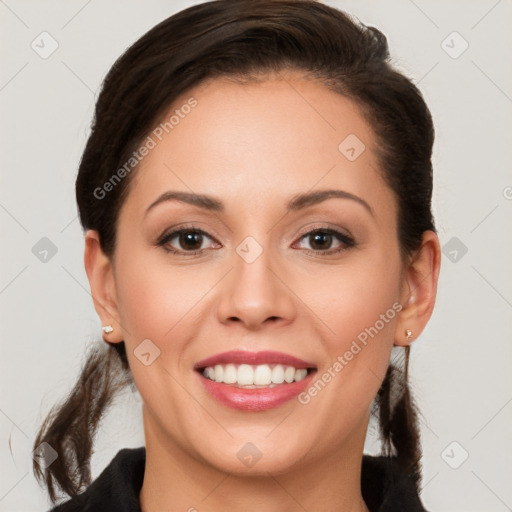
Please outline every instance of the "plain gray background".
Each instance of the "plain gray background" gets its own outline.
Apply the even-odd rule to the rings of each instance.
[[[512,236],[512,59],[512,4],[511,0],[449,1],[406,0],[386,1],[331,1],[324,2],[342,9],[379,28],[388,37],[394,63],[420,86],[434,117],[436,129],[434,210],[444,255],[435,312],[426,330],[412,346],[411,383],[421,410],[424,459],[422,499],[429,511],[512,511],[512,371]],[[87,344],[101,341],[100,323],[93,307],[83,263],[83,237],[77,217],[74,193],[76,170],[89,130],[95,100],[102,78],[123,50],[154,25],[180,9],[199,2],[151,0],[28,1],[0,0],[1,46],[2,63],[0,81],[2,172],[0,194],[1,260],[0,293],[2,353],[1,359],[0,444],[0,511],[41,511],[49,508],[48,500],[34,479],[31,468],[32,442],[41,420],[55,402],[61,399],[75,382]],[[139,396],[128,391],[120,397],[100,428],[92,461],[93,478],[99,474],[120,448],[144,445]],[[57,252],[43,261],[37,255],[43,237],[50,239]],[[54,39],[59,48],[43,59],[41,37],[48,52]],[[378,448],[371,436],[366,446],[370,453]]]

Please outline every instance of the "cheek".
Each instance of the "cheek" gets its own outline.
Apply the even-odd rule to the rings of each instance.
[[[308,304],[313,312],[328,328],[329,338],[333,347],[343,348],[347,341],[359,337],[364,338],[364,333],[376,324],[377,329],[382,337],[389,337],[396,317],[397,304],[393,305],[399,298],[400,265],[398,259],[383,251],[382,255],[376,254],[362,257],[355,255],[350,263],[335,269],[327,269],[315,278],[315,286],[311,288],[311,282],[302,292],[303,296],[309,296]]]
[[[161,259],[158,263],[146,254],[145,259],[133,257],[125,258],[117,266],[118,292],[118,305],[129,364],[138,389],[147,408],[156,416],[155,411],[169,410],[179,410],[190,406],[187,401],[190,397],[183,391],[180,375],[181,366],[186,366],[186,361],[183,357],[190,339],[193,339],[199,324],[194,321],[195,307],[211,286],[212,276],[208,279],[202,279],[193,273],[163,265]]]
[[[125,342],[133,347],[145,338],[158,339],[165,328],[169,329],[172,325],[173,320],[165,306],[173,297],[173,288],[162,286],[162,276],[148,265],[144,264],[138,265],[132,265],[130,261],[124,261],[119,268],[118,306],[120,317],[125,334]]]
[[[360,410],[370,404],[378,389],[387,369],[394,340],[395,325],[398,313],[401,309],[399,294],[400,265],[398,255],[384,250],[364,258],[360,258],[357,262],[330,273],[317,281],[322,286],[316,286],[314,295],[309,295],[314,306],[310,308],[325,326],[324,348],[328,354],[327,366],[319,370],[318,378],[328,381],[332,400],[353,410]]]
[[[116,278],[119,284],[117,289],[118,299],[118,306],[122,324],[126,331],[126,341],[133,345],[141,337],[162,341],[181,327],[181,319],[192,313],[194,306],[211,286],[212,277],[204,279],[199,279],[196,273],[186,269],[167,266],[160,255],[141,254],[139,258],[126,258],[118,265]]]
[[[118,292],[118,306],[127,353],[133,374],[142,395],[145,389],[156,389],[163,385],[167,394],[176,383],[171,377],[189,371],[192,363],[189,352],[194,340],[201,337],[201,330],[205,321],[205,306],[208,293],[219,279],[219,272],[207,266],[198,265],[196,271],[190,268],[167,265],[161,255],[147,255],[138,257],[126,258],[117,266]],[[155,362],[145,366],[139,355],[150,352],[149,360],[156,354]]]

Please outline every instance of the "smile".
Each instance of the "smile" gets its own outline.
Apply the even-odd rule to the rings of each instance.
[[[211,357],[197,363],[194,367],[205,389],[217,402],[234,409],[249,411],[259,411],[276,407],[290,400],[302,392],[309,384],[316,370],[316,366],[303,360],[283,353],[267,351],[263,352],[231,351]]]
[[[292,366],[284,366],[280,364],[271,365],[267,364],[259,365],[251,365],[245,364],[237,365],[233,364],[219,365],[205,367],[202,374],[207,378],[213,381],[245,388],[268,387],[272,387],[286,383],[298,382],[304,379],[308,374],[308,369],[297,369]]]

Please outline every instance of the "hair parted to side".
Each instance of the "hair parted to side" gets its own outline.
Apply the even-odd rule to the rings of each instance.
[[[91,132],[82,156],[76,181],[76,196],[82,228],[98,230],[103,251],[110,257],[115,251],[117,219],[135,173],[136,168],[101,199],[94,194],[130,157],[144,139],[161,120],[179,96],[206,79],[228,77],[244,82],[289,69],[296,70],[354,101],[360,108],[375,134],[381,173],[397,198],[399,215],[398,226],[400,249],[404,262],[420,247],[423,231],[435,230],[431,207],[432,185],[431,157],[434,135],[431,115],[420,92],[412,82],[392,67],[386,37],[376,28],[366,26],[338,10],[313,0],[218,0],[190,7],[159,23],[131,46],[114,64],[105,78],[97,101]],[[116,392],[130,381],[131,375],[123,342],[89,352],[77,383],[68,397],[48,414],[35,440],[34,449],[45,441],[58,453],[57,459],[43,471],[37,462],[33,463],[34,475],[46,485],[51,500],[55,503],[57,486],[69,496],[79,494],[91,483],[90,464],[94,435],[100,420]],[[407,383],[408,348],[406,348],[405,371],[391,364],[375,400],[385,455],[396,455],[398,462],[419,487],[421,454],[416,410]]]

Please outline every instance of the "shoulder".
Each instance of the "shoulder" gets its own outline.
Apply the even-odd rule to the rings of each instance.
[[[50,512],[118,512],[140,512],[139,495],[143,480],[145,464],[145,447],[126,448],[119,451],[109,464],[84,492],[53,508]]]

